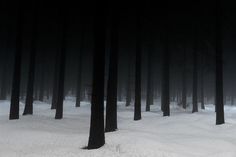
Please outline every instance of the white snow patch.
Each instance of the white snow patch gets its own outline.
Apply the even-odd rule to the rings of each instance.
[[[205,111],[201,110],[197,113],[192,114],[190,109],[184,110],[174,106],[171,107],[171,117],[163,117],[159,107],[156,105],[151,105],[152,112],[144,112],[145,105],[143,106],[142,121],[133,121],[133,107],[125,107],[124,103],[119,103],[118,110],[118,132],[106,133],[106,145],[100,149],[94,150],[85,150],[81,148],[87,145],[89,132],[90,112],[90,104],[85,102],[82,103],[80,108],[74,108],[75,104],[73,100],[66,100],[64,107],[64,120],[54,120],[55,111],[50,109],[50,104],[35,102],[34,107],[34,116],[20,116],[20,120],[8,121],[9,101],[0,101],[0,157],[207,157],[236,157],[236,107],[229,106],[225,106],[226,124],[218,126],[215,125],[214,105],[207,105]],[[24,104],[20,104],[20,113],[22,113]]]

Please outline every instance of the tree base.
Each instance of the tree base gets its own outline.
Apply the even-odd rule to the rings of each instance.
[[[113,132],[117,131],[117,127],[116,129],[106,128],[105,129],[105,133],[112,132]]]
[[[33,113],[25,113],[25,111],[22,115],[24,116],[29,115],[33,115]]]

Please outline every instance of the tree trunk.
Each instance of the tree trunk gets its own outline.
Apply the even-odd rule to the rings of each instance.
[[[106,113],[106,121],[105,132],[109,132],[116,131],[117,129],[117,94],[118,74],[118,37],[119,33],[118,29],[119,25],[119,19],[118,15],[115,14],[117,13],[113,13],[111,21],[111,46],[109,64],[109,74],[108,79],[107,94]]]
[[[184,109],[186,109],[187,105],[187,97],[186,93],[187,95],[186,90],[186,50],[184,49],[183,61],[183,65],[182,78],[182,104]]]
[[[56,109],[56,106],[58,98],[58,91],[57,93],[58,89],[58,78],[59,70],[58,72],[59,62],[59,57],[57,53],[56,56],[56,61],[54,69],[53,87],[53,91],[52,100],[51,109]]]
[[[148,77],[147,80],[147,91],[146,106],[146,111],[150,111],[150,106],[153,102],[153,85],[152,70],[152,49],[150,48],[152,48],[150,45],[148,55],[148,59],[147,63],[148,61],[147,74],[148,72],[147,77]]]
[[[129,64],[128,68],[128,72],[126,86],[126,107],[131,105],[131,63],[127,63]]]
[[[40,68],[40,79],[39,86],[40,84],[39,89],[39,101],[43,101],[44,99],[44,90],[45,92],[44,88],[45,78],[44,64],[43,61],[41,66],[40,64],[41,68],[40,66],[41,70]]]
[[[136,32],[136,55],[135,72],[135,96],[134,113],[134,120],[140,120],[141,118],[141,43],[142,45],[141,38],[141,19],[140,15],[137,15],[137,19]]]
[[[195,37],[194,41],[193,56],[193,97],[192,95],[193,106],[192,113],[197,112],[198,112],[198,93],[197,95],[198,88],[197,90],[198,86],[198,57],[197,52],[198,54],[197,50],[198,46],[198,36],[197,38],[198,34],[197,29],[198,29],[196,25],[195,27],[194,34],[194,39]]]
[[[225,123],[224,116],[224,112],[223,93],[223,58],[222,47],[221,22],[221,8],[220,0],[217,0],[216,11],[216,49],[216,58],[215,56],[216,62],[216,82],[215,86],[216,90],[216,97],[215,101],[216,109],[216,125],[224,124]]]
[[[77,75],[77,81],[76,96],[76,107],[80,107],[81,95],[81,76],[82,72],[81,74],[82,70],[82,60],[85,44],[85,32],[84,28],[85,30],[84,23],[83,24],[84,20],[81,20],[81,35],[80,42],[81,46],[80,44],[79,60],[77,72],[78,72]],[[82,15],[81,18],[83,18]]]
[[[204,54],[202,54],[201,57],[201,77],[200,75],[201,79],[201,109],[205,110],[203,109],[205,109],[204,98]]]
[[[2,62],[2,69],[1,74],[2,72],[1,79],[1,87],[0,100],[6,100],[7,98],[7,74],[6,76],[7,72],[7,68],[8,60],[7,52],[5,52],[4,53],[3,57],[4,59]],[[8,50],[8,45],[6,48],[6,51]]]
[[[28,74],[27,91],[25,106],[25,108],[23,114],[23,115],[32,114],[33,114],[33,96],[34,90],[35,72],[35,63],[36,51],[36,47],[38,36],[37,23],[38,17],[37,13],[38,15],[37,5],[35,4],[34,12],[33,27],[32,25],[33,29],[31,45],[29,69]]]
[[[65,15],[66,13],[64,12],[64,16],[62,12],[61,14],[62,20],[63,20],[61,26],[62,24],[61,33],[62,31],[60,46],[61,46],[59,58],[60,66],[59,65],[58,84],[58,90],[57,99],[56,110],[55,119],[62,119],[63,117],[63,110],[64,92],[64,87],[65,73],[66,55],[66,44],[67,22],[67,16]]]
[[[169,53],[169,42],[168,23],[168,15],[166,18],[164,32],[165,32],[164,37],[164,48],[163,52],[162,73],[162,86],[161,103],[161,108],[163,112],[163,116],[170,116],[170,100],[169,83],[169,62],[170,58]]]
[[[88,144],[87,149],[96,149],[101,147],[105,144],[104,123],[104,86],[105,64],[105,54],[106,32],[106,7],[103,5],[104,6],[99,5],[100,1],[96,1],[97,6],[96,6],[95,10],[94,21],[94,49],[93,70],[93,87],[92,92],[91,111],[90,132],[89,136],[89,140]],[[107,5],[107,2],[103,3],[103,4]]]
[[[22,4],[20,2],[19,4],[19,8],[17,16],[17,26],[16,43],[16,48],[14,66],[13,78],[12,87],[12,91],[10,109],[10,113],[9,118],[10,120],[19,119],[19,101],[20,91],[21,73],[21,67],[22,49],[22,21],[23,11],[20,5]]]

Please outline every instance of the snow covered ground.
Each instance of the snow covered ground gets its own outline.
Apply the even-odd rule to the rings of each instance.
[[[90,119],[90,107],[89,103],[83,102],[81,108],[74,108],[74,101],[65,101],[64,119],[60,120],[54,120],[54,111],[50,110],[50,105],[48,104],[37,102],[34,105],[34,116],[20,116],[20,120],[8,121],[9,101],[0,101],[0,157],[236,157],[236,107],[225,106],[226,125],[215,126],[215,115],[213,105],[207,105],[205,111],[201,111],[193,114],[189,110],[185,111],[176,107],[172,107],[170,117],[163,117],[158,107],[152,105],[152,112],[142,112],[142,121],[133,121],[133,107],[126,108],[123,103],[119,103],[118,110],[118,123],[119,131],[106,134],[106,145],[100,149],[96,150],[83,150],[81,148],[87,145]],[[21,114],[23,109],[23,104],[21,104]]]

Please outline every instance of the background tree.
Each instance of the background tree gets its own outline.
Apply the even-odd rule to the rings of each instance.
[[[33,96],[34,90],[35,72],[35,64],[36,50],[38,35],[38,6],[35,2],[34,11],[34,13],[32,27],[33,27],[32,34],[31,47],[30,54],[29,69],[28,74],[27,91],[25,106],[25,108],[23,114],[23,115],[32,114],[33,114]]]
[[[135,93],[134,116],[134,120],[140,120],[141,118],[141,47],[142,41],[141,32],[142,28],[141,19],[141,15],[139,14],[140,8],[137,8],[137,12],[136,19],[137,17],[136,30],[136,53],[135,70]]]
[[[20,91],[21,73],[21,68],[22,50],[22,38],[23,14],[23,10],[21,2],[20,1],[18,5],[17,18],[17,22],[16,41],[16,48],[15,55],[14,68],[13,75],[12,90],[11,99],[10,110],[10,114],[9,118],[10,120],[19,119],[19,101]]]
[[[215,100],[216,110],[216,124],[218,125],[223,124],[225,123],[224,118],[224,110],[223,91],[223,64],[222,41],[222,37],[221,33],[222,29],[221,27],[222,23],[221,22],[222,13],[221,6],[221,1],[219,0],[217,0],[216,3],[216,41],[215,45],[216,53],[215,59],[216,63],[216,79],[215,83],[216,96]]]
[[[63,107],[64,95],[64,91],[65,73],[66,55],[66,46],[67,22],[67,12],[63,12],[62,10],[59,10],[59,14],[60,14],[62,20],[61,27],[61,41],[59,46],[62,48],[60,48],[59,59],[59,68],[58,88],[58,95],[57,99],[56,112],[55,119],[62,119],[63,117]],[[65,10],[68,8],[64,9]]]

